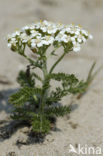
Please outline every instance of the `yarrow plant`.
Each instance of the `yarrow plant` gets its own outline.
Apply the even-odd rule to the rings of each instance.
[[[62,116],[70,112],[70,106],[63,106],[58,104],[65,95],[72,94],[79,94],[83,92],[87,86],[87,82],[80,81],[72,74],[59,73],[55,73],[54,70],[57,65],[63,58],[67,54],[73,51],[76,52],[80,51],[81,45],[87,41],[87,39],[92,39],[92,35],[88,31],[84,30],[81,26],[76,26],[72,24],[68,25],[64,25],[60,23],[55,23],[44,20],[30,25],[27,25],[20,30],[17,31],[7,37],[8,46],[12,51],[16,52],[24,57],[29,61],[29,65],[27,67],[26,71],[20,71],[19,75],[17,79],[21,86],[20,90],[16,93],[12,95],[9,99],[10,103],[14,105],[14,109],[11,116],[13,119],[26,121],[32,126],[32,130],[37,133],[48,133],[51,128],[51,119],[57,116]],[[56,62],[52,65],[50,69],[48,69],[47,62],[48,58],[47,51],[50,45],[53,49],[49,56],[57,56],[60,54],[55,52],[58,48],[63,47],[63,53],[59,57]],[[60,81],[61,85],[53,90],[51,86],[51,80]],[[30,57],[26,54],[26,50],[27,46],[36,56],[36,58]],[[35,68],[42,70],[43,76],[35,72]],[[36,84],[38,80],[40,83],[40,85]]]

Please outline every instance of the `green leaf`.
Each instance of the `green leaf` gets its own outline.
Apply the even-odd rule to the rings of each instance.
[[[23,104],[29,100],[29,99],[35,95],[43,93],[41,92],[43,91],[39,88],[23,87],[25,88],[22,88],[16,93],[12,95],[11,96],[9,100],[10,103],[14,105],[18,106],[25,105]]]
[[[38,75],[35,73],[33,73],[32,76],[33,76],[38,80],[42,82],[42,78]]]
[[[49,116],[55,116],[53,115],[58,116],[63,116],[69,113],[70,113],[71,110],[69,106],[54,106],[47,108],[45,111],[45,113]]]
[[[59,81],[67,82],[69,86],[70,85],[75,84],[79,81],[78,80],[75,76],[75,75],[72,74],[70,75],[71,74],[59,73],[52,73],[49,75],[49,79],[53,79]]]
[[[31,74],[27,75],[27,72],[23,71],[20,71],[18,76],[17,79],[18,82],[22,87],[27,86],[33,87],[35,85],[35,81],[33,77],[33,74]]]
[[[90,69],[88,74],[87,81],[89,81],[91,79],[92,75],[92,73],[96,64],[96,62],[94,61]]]
[[[78,89],[80,90],[78,96],[77,97],[79,100],[82,96],[82,94],[83,96],[85,92],[86,93],[90,85],[94,79],[95,77],[100,71],[103,67],[103,66],[102,66],[94,72],[94,67],[95,69],[96,62],[94,61],[89,71],[88,76],[85,82],[83,82],[83,81],[79,83]]]
[[[84,93],[87,87],[87,83],[83,81],[80,81],[76,86],[72,87],[69,88],[69,92],[73,94]]]
[[[55,103],[61,100],[62,97],[66,96],[69,92],[68,90],[65,90],[59,87],[57,87],[55,91],[52,91],[50,95],[47,99],[46,101],[48,105],[50,105],[55,102]]]
[[[25,108],[27,107],[15,107],[15,108],[12,112],[11,118],[17,120],[22,120],[29,121],[29,123],[32,119],[32,117],[33,117],[35,112],[33,111],[35,110],[29,107]]]

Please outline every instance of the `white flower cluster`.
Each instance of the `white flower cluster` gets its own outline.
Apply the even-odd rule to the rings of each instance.
[[[71,50],[75,51],[76,52],[80,50],[81,46],[81,44],[86,42],[88,38],[92,39],[93,38],[91,34],[89,34],[89,32],[81,28],[83,27],[79,26],[76,26],[72,24],[70,25],[64,25],[60,23],[55,23],[44,20],[45,21],[42,21],[28,25],[24,27],[19,31],[17,31],[14,33],[10,35],[9,34],[7,38],[8,42],[8,47],[16,49],[20,48],[21,45],[27,45],[31,48],[29,49],[36,49],[40,48],[44,46],[50,46],[51,44],[55,45],[55,44],[59,45],[58,44],[62,46],[65,45],[65,47],[71,44]]]

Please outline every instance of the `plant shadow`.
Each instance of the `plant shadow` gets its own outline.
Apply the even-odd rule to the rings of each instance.
[[[9,90],[4,90],[0,91],[0,111],[1,113],[4,112],[9,115],[13,108],[12,105],[9,104],[8,99],[11,94],[15,93],[18,89],[7,89]]]

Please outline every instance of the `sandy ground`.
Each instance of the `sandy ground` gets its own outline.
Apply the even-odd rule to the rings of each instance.
[[[57,131],[52,131],[45,139],[44,143],[35,143],[35,140],[30,141],[26,146],[27,135],[26,134],[27,128],[19,128],[12,136],[5,138],[2,137],[4,131],[3,131],[1,127],[5,127],[7,131],[9,122],[7,122],[8,117],[11,110],[11,106],[7,103],[8,96],[15,91],[18,87],[16,80],[17,74],[20,69],[25,69],[25,65],[27,62],[21,57],[14,53],[10,52],[6,45],[4,38],[7,34],[13,31],[17,28],[37,20],[44,19],[55,21],[60,21],[66,24],[72,23],[80,24],[91,32],[94,36],[94,40],[89,42],[82,49],[80,53],[75,54],[73,53],[69,56],[65,57],[56,70],[59,71],[64,71],[68,73],[74,73],[80,78],[86,78],[88,71],[94,60],[98,61],[96,68],[97,68],[103,65],[103,0],[14,0],[0,0],[0,93],[0,146],[0,156],[75,156],[78,154],[69,154],[69,144],[73,144],[76,149],[78,144],[82,146],[86,145],[96,147],[98,146],[102,148],[102,152],[101,156],[103,155],[103,70],[97,75],[90,88],[86,95],[79,100],[74,101],[72,105],[74,111],[72,111],[69,117],[59,118],[57,121]],[[63,100],[63,104],[69,104],[71,98],[67,97]],[[20,140],[22,140],[24,144],[19,144]],[[6,120],[6,121],[2,123],[2,120]],[[53,60],[49,63],[51,64]]]

